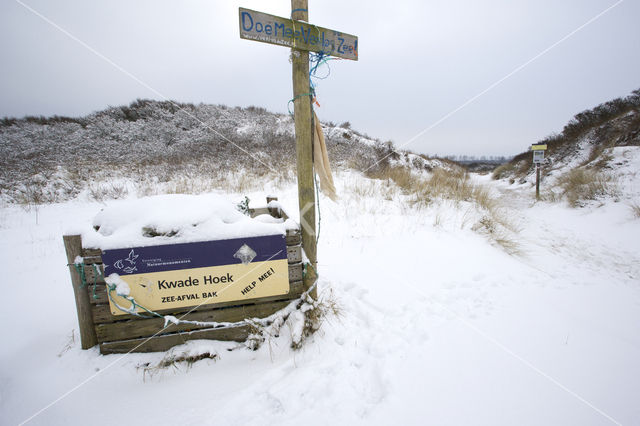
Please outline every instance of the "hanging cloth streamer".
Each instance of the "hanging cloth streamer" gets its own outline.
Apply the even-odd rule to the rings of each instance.
[[[336,189],[333,180],[328,156],[324,137],[321,125],[314,111],[314,121],[315,125],[314,134],[314,168],[320,180],[320,187],[323,193],[336,202],[337,198]]]

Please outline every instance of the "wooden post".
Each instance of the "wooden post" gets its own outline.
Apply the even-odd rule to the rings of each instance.
[[[536,163],[536,200],[539,200],[540,198],[540,164],[538,163]]]
[[[278,198],[274,196],[267,196],[266,199],[267,204],[267,208],[269,212],[270,215],[274,217],[281,217],[281,213],[279,208],[274,207],[270,207],[269,204],[272,201],[278,201]]]
[[[304,282],[305,289],[309,289],[316,279],[317,257],[315,215],[316,204],[314,188],[313,153],[313,136],[312,107],[309,77],[309,51],[317,52],[350,60],[358,60],[358,38],[352,35],[308,24],[308,0],[291,0],[291,18],[280,17],[239,7],[239,26],[240,38],[290,47],[291,53],[297,162],[298,189],[301,231],[303,248],[312,267],[306,270]],[[316,294],[315,290],[309,294],[315,298]]]
[[[298,190],[302,241],[302,245],[306,255],[313,267],[308,269],[304,279],[304,287],[306,291],[315,281],[316,277],[313,268],[317,269],[317,250],[316,243],[315,210],[316,202],[315,197],[313,171],[312,110],[309,79],[309,52],[293,48],[292,53],[292,71],[297,163]],[[290,18],[308,22],[308,0],[291,0],[292,13]],[[316,291],[311,292],[312,297],[316,298]]]
[[[76,257],[81,256],[82,250],[81,235],[64,235],[63,239],[66,252],[68,265],[75,297],[81,342],[82,349],[88,349],[98,344],[96,333],[93,321],[89,295],[86,288],[81,288],[82,280],[74,265]]]

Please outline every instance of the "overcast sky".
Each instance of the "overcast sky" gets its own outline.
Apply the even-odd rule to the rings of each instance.
[[[417,152],[432,154],[512,155],[527,149],[528,145],[558,130],[576,113],[640,88],[640,2],[633,0],[521,0],[363,1],[309,0],[310,23],[359,36],[359,61],[332,61],[329,77],[317,83],[319,119],[338,123],[349,121],[355,129]],[[14,0],[2,0],[0,7],[0,116],[55,115],[81,116],[107,107],[129,103],[138,98],[169,99],[185,102],[223,104],[231,106],[261,106],[275,112],[285,112],[292,93],[288,48],[239,39],[238,6],[289,17],[290,0],[147,1],[26,0],[22,1],[114,63],[109,63]],[[555,46],[558,42],[613,5],[610,10]],[[527,65],[519,68],[553,45],[550,50]],[[459,110],[466,102],[489,89]]]

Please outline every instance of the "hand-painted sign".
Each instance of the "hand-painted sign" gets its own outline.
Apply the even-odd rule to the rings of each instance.
[[[320,27],[304,22],[280,17],[239,7],[239,16],[240,38],[286,46],[297,49],[323,53],[334,56],[352,60],[358,60],[358,38],[355,36]]]
[[[232,301],[238,301],[287,294],[289,290],[288,265],[285,235],[272,235],[245,238],[107,250],[102,254],[106,278],[115,273],[129,286],[129,297],[133,297],[137,304],[154,311]],[[131,302],[112,291],[110,299],[112,315],[126,314],[114,304],[127,309],[131,308]]]

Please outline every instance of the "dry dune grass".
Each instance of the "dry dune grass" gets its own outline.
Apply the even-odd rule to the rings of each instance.
[[[514,237],[519,231],[504,212],[497,199],[486,186],[480,185],[473,182],[466,171],[460,167],[442,168],[434,169],[427,177],[416,174],[406,167],[389,167],[376,174],[375,178],[394,182],[403,193],[409,197],[409,201],[413,207],[423,208],[431,205],[439,200],[447,200],[457,204],[464,202],[471,203],[481,214],[481,219],[472,226],[473,230],[486,236],[511,254],[519,254],[519,245]],[[440,226],[442,219],[438,213],[433,226]]]
[[[587,201],[594,200],[606,196],[616,196],[619,192],[615,179],[611,176],[599,170],[580,167],[571,170],[563,175],[558,179],[557,184],[561,191],[561,196],[567,199],[570,206],[575,207],[580,207]]]

